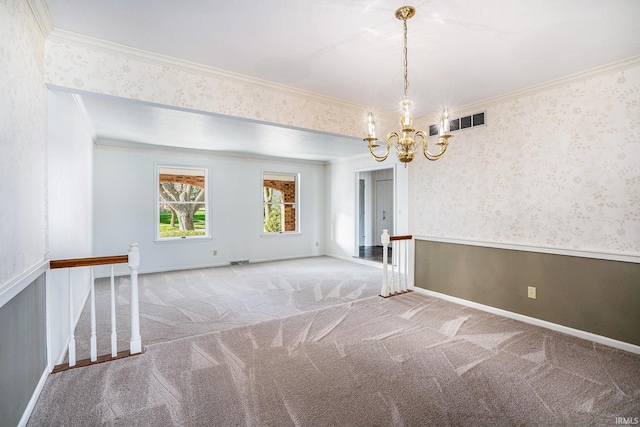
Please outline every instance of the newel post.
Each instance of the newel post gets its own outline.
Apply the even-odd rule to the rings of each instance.
[[[138,270],[140,263],[140,255],[138,245],[138,243],[131,243],[129,252],[128,253],[128,265],[131,271],[131,299],[130,303],[131,307],[131,327],[130,350],[130,354],[137,354],[142,352],[141,338],[140,334],[139,315],[138,288]]]
[[[390,237],[387,229],[384,229],[381,238],[381,242],[383,245],[383,283],[381,291],[381,296],[385,297],[389,297],[388,282],[388,246],[390,242]]]

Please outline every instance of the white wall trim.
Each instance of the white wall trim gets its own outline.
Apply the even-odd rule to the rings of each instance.
[[[355,257],[349,257],[332,254],[326,254],[325,256],[331,257],[337,259],[356,263],[373,267],[376,267],[382,270],[383,266],[382,262],[372,261]],[[382,284],[382,277],[380,282]]]
[[[49,267],[49,259],[45,259],[21,275],[10,281],[6,284],[0,287],[0,307],[3,306],[39,277],[46,272]]]
[[[109,54],[123,57],[157,66],[167,66],[193,73],[197,73],[236,83],[247,84],[287,95],[312,99],[321,104],[329,104],[353,110],[359,112],[367,108],[362,105],[327,96],[319,93],[304,90],[212,67],[111,42],[56,28],[49,32],[48,40],[94,50]],[[640,65],[640,55],[609,64],[517,90],[504,94],[452,109],[449,114],[459,115],[484,110],[489,106],[505,102],[514,99],[535,94],[540,92],[618,71],[622,71]],[[439,112],[416,118],[419,122],[426,121],[430,123],[439,120]],[[386,118],[393,113],[378,111],[377,114]],[[29,3],[40,3],[41,0],[29,0]]]
[[[511,243],[503,243],[488,241],[480,241],[430,236],[422,236],[414,235],[415,240],[422,240],[446,243],[504,249],[533,252],[549,254],[562,255],[587,258],[627,262],[636,263],[640,263],[640,254],[632,253],[624,253],[604,252],[587,250],[567,249],[562,248]]]
[[[630,352],[636,354],[640,354],[640,346],[613,339],[588,332],[568,327],[539,319],[497,308],[481,304],[455,297],[421,288],[415,287],[414,290],[419,293],[429,296],[437,298],[502,316],[569,335],[582,339]]]
[[[30,400],[18,424],[19,427],[23,427],[26,426],[31,414],[44,387],[46,380],[49,375],[49,370],[45,368]]]
[[[92,124],[91,120],[82,97],[76,93],[71,93],[72,102],[75,106],[77,110],[82,117],[87,131],[91,136],[91,138],[94,144],[96,143],[98,137],[95,129]]]
[[[173,271],[183,271],[208,268],[230,267],[230,260],[225,262],[215,263],[184,267],[178,266],[159,269],[138,270],[140,275],[147,274],[163,273]],[[292,256],[250,259],[248,264],[254,264],[266,262],[289,260],[304,258],[308,258],[326,256],[331,256],[333,255],[321,254],[314,254],[305,254]],[[130,276],[130,272],[118,271],[114,271],[114,277],[123,277]],[[110,274],[95,272],[95,279],[109,278]]]
[[[304,254],[292,256],[276,257],[262,258],[254,259],[250,259],[249,262],[251,264],[262,263],[266,262],[279,261],[291,260],[305,258],[313,258],[323,256],[322,254],[310,253],[312,254]],[[225,264],[229,266],[229,263]]]
[[[258,87],[286,95],[311,99],[321,104],[328,104],[361,112],[366,106],[331,97],[318,93],[304,90],[212,67],[123,45],[57,28],[54,28],[47,39],[51,41],[122,57],[156,66],[169,67],[182,70],[191,73],[195,73],[228,81]]]
[[[54,30],[54,25],[49,13],[48,8],[44,0],[28,0],[27,2],[37,23],[45,39]]]

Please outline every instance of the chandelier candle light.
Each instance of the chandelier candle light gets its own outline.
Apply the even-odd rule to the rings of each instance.
[[[407,27],[407,20],[414,16],[416,10],[411,6],[404,6],[395,11],[396,18],[402,20],[404,25],[404,97],[401,103],[403,113],[400,117],[401,135],[393,131],[389,133],[386,139],[386,152],[382,155],[378,155],[373,151],[380,145],[376,143],[375,126],[372,113],[368,113],[368,136],[363,140],[368,142],[369,149],[376,161],[381,162],[385,160],[389,154],[391,144],[396,149],[398,158],[405,166],[413,160],[416,148],[421,144],[424,156],[429,160],[438,160],[444,153],[448,146],[448,139],[452,137],[450,133],[450,125],[446,109],[440,122],[439,133],[439,152],[435,154],[430,153],[428,149],[428,138],[424,131],[413,129],[413,117],[410,110],[412,103],[408,94]]]

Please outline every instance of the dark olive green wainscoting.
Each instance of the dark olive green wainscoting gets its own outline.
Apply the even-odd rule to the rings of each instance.
[[[0,308],[0,426],[13,426],[18,425],[30,402],[47,368],[46,329],[46,299],[45,274],[43,273],[15,296]]]
[[[415,285],[421,288],[546,321],[636,345],[640,345],[640,263],[635,263],[477,246],[420,240],[416,240]],[[536,287],[537,299],[527,298],[528,286]]]

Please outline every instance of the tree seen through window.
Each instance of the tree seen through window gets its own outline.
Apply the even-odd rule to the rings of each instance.
[[[206,179],[205,169],[166,167],[158,167],[159,221],[158,234],[160,238],[165,238],[195,236],[207,236],[206,211]]]

